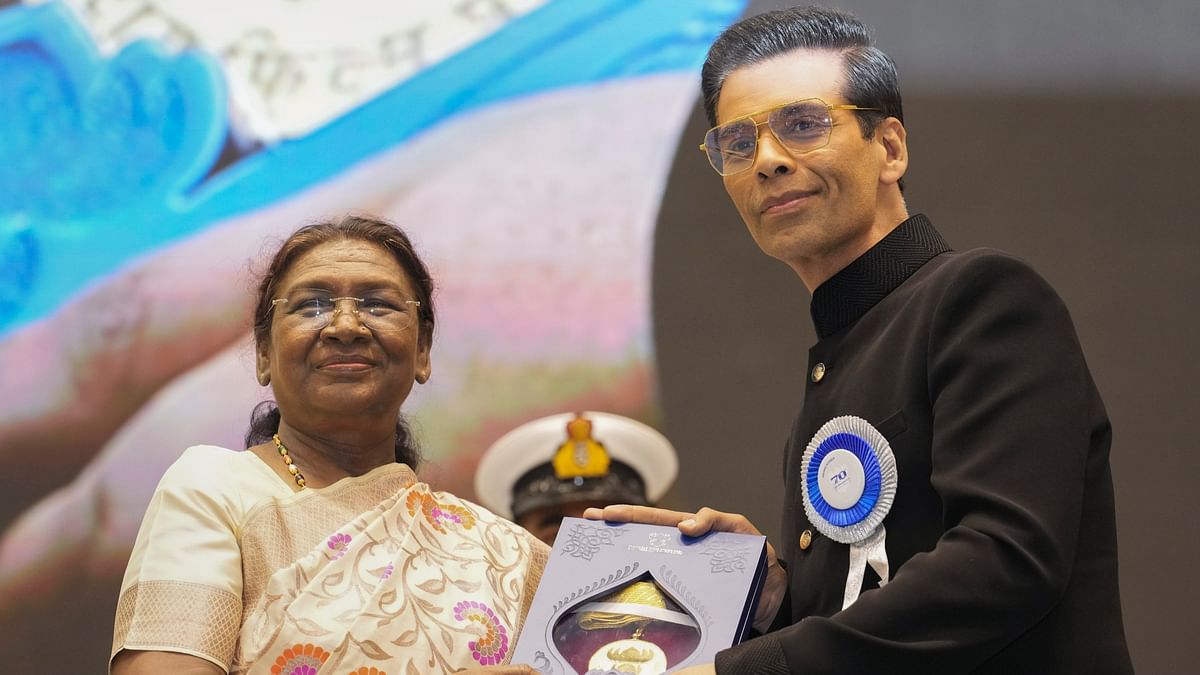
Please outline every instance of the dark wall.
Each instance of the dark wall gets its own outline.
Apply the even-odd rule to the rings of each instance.
[[[1010,77],[990,90],[985,76],[945,75],[952,86],[938,86],[925,44],[912,56],[917,72],[908,72],[905,49],[885,44],[889,25],[906,31],[920,22],[880,3],[861,2],[853,9],[870,24],[875,13],[888,21],[874,24],[882,46],[898,60],[902,75],[911,160],[906,195],[910,211],[928,214],[955,248],[996,247],[1024,257],[1054,285],[1071,309],[1089,364],[1109,410],[1115,437],[1112,459],[1117,500],[1122,589],[1127,637],[1139,673],[1190,673],[1191,617],[1200,602],[1200,586],[1188,561],[1200,559],[1200,544],[1192,534],[1200,504],[1195,487],[1200,471],[1196,424],[1200,359],[1191,352],[1200,342],[1195,296],[1200,289],[1200,235],[1192,204],[1200,194],[1200,85],[1170,78],[1175,56],[1196,53],[1193,45],[1147,47],[1147,60],[1124,69],[1145,74],[1138,87],[1103,86],[1103,72],[1089,70],[1080,57],[1076,82],[1059,82],[1034,74],[1024,89]],[[684,453],[683,469],[669,504],[685,509],[705,505],[745,513],[772,538],[780,538],[781,448],[802,397],[807,349],[814,341],[805,289],[788,267],[759,253],[714,175],[694,147],[707,125],[698,107],[682,139],[660,217],[655,252],[654,313],[665,430]],[[1158,12],[1136,20],[1167,23],[1200,15],[1179,10],[1181,3],[1133,3],[1123,11]],[[966,7],[913,2],[911,12],[937,7],[938,24],[979,25]],[[1106,34],[1076,35],[1062,47],[1104,54]],[[1007,18],[1003,30],[1016,33],[1010,24],[1046,20],[1040,16]],[[964,69],[987,67],[976,53],[964,59]],[[1178,26],[1163,26],[1163,40],[1183,34]],[[1119,26],[1121,21],[1092,19],[1086,25]],[[1003,42],[991,33],[979,39],[986,46]],[[1054,26],[1039,25],[1040,34],[1057,34]]]

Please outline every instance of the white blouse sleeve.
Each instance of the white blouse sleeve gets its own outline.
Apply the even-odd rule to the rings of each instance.
[[[117,608],[111,658],[124,649],[177,652],[198,656],[229,670],[242,618],[242,573],[239,529],[243,510],[237,491],[236,471],[231,471],[230,450],[208,446],[189,448],[167,471],[154,494],[140,528],[124,578]]]

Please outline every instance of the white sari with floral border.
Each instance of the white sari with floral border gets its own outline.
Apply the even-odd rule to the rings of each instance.
[[[201,445],[187,450],[163,477],[144,519],[123,584],[118,608],[112,655],[124,649],[173,651],[201,656],[231,673],[301,675],[327,674],[389,675],[454,671],[468,666],[507,663],[546,561],[547,548],[521,528],[465,500],[429,490],[405,464],[391,464],[323,488],[294,492],[254,454]]]

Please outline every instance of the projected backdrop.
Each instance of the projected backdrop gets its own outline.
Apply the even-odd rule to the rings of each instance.
[[[164,469],[190,444],[241,446],[249,411],[270,393],[255,383],[248,319],[253,275],[279,238],[307,221],[364,211],[394,220],[411,234],[438,279],[439,330],[433,349],[433,378],[407,407],[432,466],[426,477],[438,487],[468,496],[477,455],[493,438],[526,419],[567,409],[607,409],[653,421],[656,411],[649,303],[652,232],[668,168],[696,94],[696,76],[708,43],[744,9],[741,1],[610,0],[280,0],[185,2],[134,0],[81,0],[0,6],[0,190],[0,603],[8,663],[24,664],[62,639],[64,606],[88,634],[75,641],[96,651],[80,662],[103,663],[117,586],[145,505]]]

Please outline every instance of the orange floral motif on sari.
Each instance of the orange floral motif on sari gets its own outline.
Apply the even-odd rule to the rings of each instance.
[[[475,523],[475,518],[469,511],[458,505],[438,502],[430,492],[413,492],[408,495],[407,504],[409,515],[414,515],[419,511],[433,528],[438,532],[443,534],[447,534],[447,527],[454,528],[471,529]]]
[[[490,607],[477,601],[460,601],[454,608],[453,614],[458,621],[478,624],[484,633],[481,637],[468,643],[473,658],[482,665],[497,665],[503,662],[508,653],[509,643],[508,631]]]
[[[319,647],[309,643],[307,644],[296,644],[284,650],[276,659],[271,668],[272,675],[316,675],[320,668],[329,658],[329,654]]]

